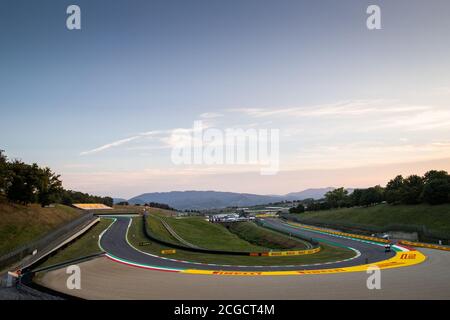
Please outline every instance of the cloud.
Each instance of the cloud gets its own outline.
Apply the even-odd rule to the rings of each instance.
[[[393,118],[387,118],[383,120],[380,124],[379,128],[395,128],[407,130],[411,131],[430,130],[438,129],[443,128],[450,128],[450,110],[445,110],[436,108],[427,110],[413,114],[405,115]]]
[[[93,166],[90,164],[85,164],[73,163],[63,164],[63,168],[68,169],[83,169],[90,168]]]
[[[223,117],[223,114],[212,112],[206,112],[208,113],[203,113],[199,115],[200,118],[205,119],[210,119],[214,118]]]
[[[436,142],[417,144],[408,143],[395,145],[396,144],[362,142],[357,143],[314,146],[309,148],[305,148],[302,152],[297,154],[294,161],[287,165],[291,170],[308,169],[331,169],[359,167],[369,165],[384,165],[403,162],[404,163],[446,158],[450,157],[450,141],[436,141]]]
[[[144,149],[164,149],[172,146],[172,138],[174,135],[179,135],[181,134],[187,136],[199,129],[200,128],[177,128],[165,130],[156,130],[144,132],[130,137],[111,142],[90,150],[81,152],[80,155],[82,156],[89,155],[97,153],[116,147],[122,146],[134,141],[140,140],[146,137],[153,137],[158,139],[156,140],[165,144],[164,146],[150,147],[151,146],[141,147],[135,147],[135,150]],[[206,121],[202,121],[202,129],[206,129],[210,126]],[[133,150],[130,147],[129,150]]]
[[[245,108],[229,109],[229,111],[243,113],[251,117],[284,117],[288,118],[295,117],[334,117],[339,116],[343,117],[352,116],[360,116],[376,114],[383,114],[404,113],[422,111],[430,109],[430,106],[402,105],[393,100],[383,100],[352,100],[320,105],[301,107],[277,108]]]
[[[115,141],[90,150],[81,152],[80,154],[81,156],[93,154],[110,149],[111,148],[117,147],[142,138],[145,137],[150,136],[154,136],[162,133],[165,131],[147,131],[134,136],[133,136]]]
[[[127,138],[115,141],[101,146],[88,151],[84,151],[79,154],[81,155],[87,155],[96,153],[115,147],[119,146],[138,139],[142,137],[141,135],[136,135],[138,136],[134,136]]]

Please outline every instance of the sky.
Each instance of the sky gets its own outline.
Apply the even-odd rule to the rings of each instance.
[[[446,0],[420,1],[416,0],[378,1],[347,0],[341,1],[260,0],[118,1],[44,0],[38,1],[0,0],[0,146],[9,157],[48,166],[61,175],[64,187],[96,194],[127,198],[146,192],[159,192],[175,190],[213,190],[273,194],[283,194],[308,188],[334,186],[361,187],[383,184],[397,174],[421,174],[430,169],[450,170],[450,24],[450,3]],[[279,169],[275,175],[261,175],[261,163],[179,164],[173,162],[173,150],[181,140],[193,142],[198,120],[205,128],[224,133],[228,129],[236,129],[278,132]],[[368,30],[366,7],[376,3],[381,9],[381,30]],[[81,30],[67,30],[67,6],[75,4],[81,8]],[[216,141],[216,146],[226,148],[226,141]]]

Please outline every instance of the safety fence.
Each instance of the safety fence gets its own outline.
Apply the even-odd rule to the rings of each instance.
[[[73,234],[82,229],[86,225],[96,219],[92,213],[86,213],[81,216],[56,229],[37,240],[20,247],[11,252],[0,257],[0,269],[4,268],[18,262],[27,257],[37,255],[54,243],[62,241],[62,239],[66,238],[68,234]]]
[[[348,237],[376,242],[385,243],[390,243],[391,241],[389,240],[376,237],[359,235],[352,233],[348,233],[330,230],[312,226],[308,226],[300,224],[297,224],[300,226],[307,229],[323,232],[330,234],[341,236]]]
[[[147,222],[147,218],[148,214],[147,213],[143,215],[143,230],[145,235],[148,239],[153,241],[159,244],[164,246],[191,252],[210,254],[230,255],[249,256],[287,256],[311,254],[315,253],[320,251],[320,246],[317,245],[315,248],[306,250],[288,251],[278,251],[256,252],[230,251],[220,250],[216,250],[200,248],[189,247],[164,240],[160,238],[151,231],[149,227]],[[143,245],[145,243],[140,243]]]
[[[288,220],[305,224],[318,226],[321,227],[338,229],[345,232],[356,232],[365,234],[380,233],[384,233],[392,231],[417,232],[418,236],[421,241],[432,242],[438,243],[440,239],[443,243],[450,244],[450,233],[433,230],[429,230],[426,226],[422,225],[406,224],[387,224],[383,226],[379,226],[356,223],[345,221],[333,222],[325,219],[315,218],[305,218],[300,215],[302,214],[297,215],[291,214],[282,214],[281,217]]]
[[[312,248],[316,248],[320,246],[318,242],[312,238],[307,237],[297,233],[293,234],[285,230],[278,229],[267,223],[262,219],[257,219],[256,218],[255,223],[262,227],[273,230],[274,231],[297,238],[311,244]]]
[[[450,251],[450,247],[443,246],[439,245],[428,244],[424,243],[413,242],[404,240],[402,240],[398,243],[405,245],[413,247],[420,247],[434,249],[448,251]]]

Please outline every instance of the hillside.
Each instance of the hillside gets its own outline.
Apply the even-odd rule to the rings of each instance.
[[[131,204],[142,204],[150,202],[155,202],[167,204],[172,207],[178,209],[203,209],[222,208],[232,206],[249,206],[279,201],[283,199],[281,196],[271,196],[241,193],[209,191],[171,191],[173,192],[151,193],[146,193],[130,199],[127,201]]]
[[[199,210],[232,207],[245,207],[259,205],[265,205],[271,203],[288,200],[302,200],[308,198],[318,199],[323,198],[326,192],[335,189],[331,187],[323,188],[309,189],[299,192],[290,193],[286,195],[263,195],[243,193],[224,192],[214,191],[177,191],[165,192],[145,193],[127,200],[131,204],[142,204],[151,202],[155,202],[167,204],[172,207],[180,210],[189,209]],[[354,189],[348,189],[350,193]]]
[[[16,204],[8,203],[4,198],[0,197],[0,255],[7,253],[22,245],[39,238],[52,230],[65,223],[74,219],[80,215],[79,211],[70,207],[62,205],[57,205],[52,208],[43,208],[37,204],[33,204],[26,206]]]
[[[201,218],[194,217],[177,219],[165,217],[165,221],[170,225],[179,236],[190,243],[202,248],[221,250],[240,251],[262,251],[266,249],[255,245],[254,245],[242,239],[235,234],[229,232],[223,225],[210,223]]]
[[[302,200],[311,198],[315,199],[319,199],[323,198],[328,191],[332,191],[336,188],[330,187],[326,187],[328,188],[312,188],[297,192],[288,193],[285,197],[290,200]]]
[[[378,228],[382,229],[391,226],[399,230],[412,230],[425,227],[427,231],[450,238],[450,204],[446,204],[433,206],[424,204],[416,205],[395,205],[382,204],[366,208],[365,207],[347,208],[303,213],[295,216],[300,218],[303,223],[324,223],[332,225],[341,225],[345,227],[359,227],[366,226],[368,230],[372,229],[375,230]]]

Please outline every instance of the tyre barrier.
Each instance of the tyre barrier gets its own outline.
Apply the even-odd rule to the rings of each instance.
[[[400,240],[399,243],[405,245],[413,247],[420,247],[434,249],[439,250],[450,251],[450,247],[443,246],[439,245],[429,244],[424,243],[412,242],[404,240]]]
[[[155,235],[149,230],[147,222],[147,213],[143,215],[143,228],[144,234],[148,239],[161,245],[181,250],[199,253],[214,254],[229,255],[250,256],[254,257],[261,256],[291,256],[313,254],[319,252],[321,249],[320,245],[315,246],[313,249],[300,250],[294,251],[278,251],[256,252],[230,251],[218,250],[214,250],[199,248],[195,248],[173,243],[161,239]]]

